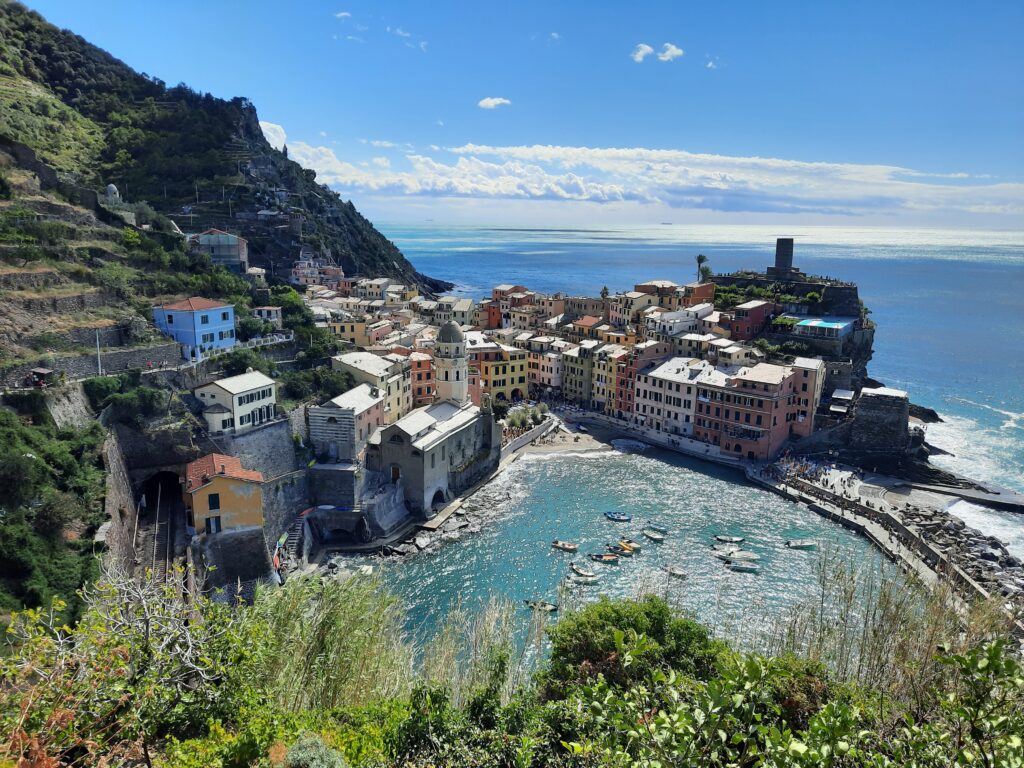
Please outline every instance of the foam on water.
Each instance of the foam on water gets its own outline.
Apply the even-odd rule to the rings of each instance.
[[[948,511],[961,519],[968,525],[1000,539],[1010,553],[1020,558],[1024,558],[1024,527],[1021,523],[1020,514],[986,508],[964,500],[957,500],[947,507]]]

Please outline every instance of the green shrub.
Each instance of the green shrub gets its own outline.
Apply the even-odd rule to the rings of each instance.
[[[300,738],[289,750],[284,764],[286,768],[347,768],[347,764],[341,753],[327,746],[321,738],[315,734],[305,733]]]
[[[554,699],[563,696],[567,686],[583,683],[601,674],[613,685],[624,686],[645,679],[655,669],[673,669],[682,674],[706,681],[715,673],[717,658],[724,649],[723,644],[712,639],[707,629],[692,619],[678,614],[660,597],[649,595],[633,600],[611,600],[605,596],[564,618],[548,630],[551,646],[550,664],[545,676],[547,694]],[[630,633],[644,636],[647,641],[642,650],[634,654],[628,667],[622,664],[622,637]]]

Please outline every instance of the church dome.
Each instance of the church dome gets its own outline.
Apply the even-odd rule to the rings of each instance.
[[[459,325],[452,321],[447,321],[440,329],[437,339],[438,343],[454,344],[464,342],[464,337]]]

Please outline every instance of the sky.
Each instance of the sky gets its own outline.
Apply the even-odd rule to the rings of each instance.
[[[403,222],[542,224],[777,223],[1000,229],[1024,228],[1024,2],[1006,2],[706,2],[598,3],[588,2],[280,2],[28,0],[30,7],[114,54],[139,71],[222,97],[246,96],[255,103],[267,137],[374,219]]]

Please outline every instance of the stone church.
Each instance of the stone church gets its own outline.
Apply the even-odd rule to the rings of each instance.
[[[466,343],[460,327],[450,320],[439,330],[434,353],[435,381],[435,401],[432,405],[414,410],[394,423],[376,431],[366,447],[365,469],[375,473],[385,488],[377,488],[377,496],[388,486],[396,496],[400,487],[407,511],[427,519],[453,498],[496,469],[500,460],[501,446],[501,427],[494,421],[489,399],[485,397],[482,407],[474,406],[469,399],[469,374]]]

